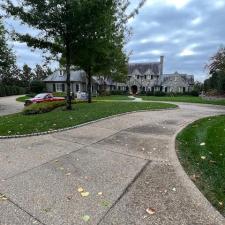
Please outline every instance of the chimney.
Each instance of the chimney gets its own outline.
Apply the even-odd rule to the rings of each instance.
[[[160,72],[161,77],[163,75],[164,61],[164,56],[160,56],[160,65],[161,63]]]

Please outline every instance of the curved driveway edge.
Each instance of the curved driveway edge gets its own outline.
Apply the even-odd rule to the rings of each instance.
[[[6,97],[0,97],[0,116],[12,114],[16,113],[21,112],[24,106],[24,103],[20,102],[17,102],[16,99],[17,98],[21,96],[8,96]]]
[[[0,140],[0,224],[26,225],[35,224],[58,225],[86,224],[99,225],[195,225],[225,225],[225,220],[209,203],[189,179],[183,170],[177,158],[174,146],[175,136],[180,130],[193,121],[204,117],[225,114],[225,108],[217,106],[192,105],[180,103],[177,110],[138,112],[104,120],[72,130],[36,137],[5,140]],[[90,194],[86,197],[82,197],[78,190],[81,187]],[[155,214],[151,215],[145,212],[147,208],[155,209]],[[87,223],[84,219],[90,218]]]

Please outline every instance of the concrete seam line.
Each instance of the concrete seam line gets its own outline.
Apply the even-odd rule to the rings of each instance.
[[[57,133],[65,131],[74,129],[88,125],[105,120],[118,117],[120,116],[127,115],[134,113],[143,112],[160,111],[174,110],[179,109],[179,106],[178,106],[174,108],[161,109],[143,110],[134,111],[130,112],[123,113],[110,116],[102,118],[88,122],[87,122],[70,127],[62,128],[56,130],[40,132],[27,134],[21,135],[16,135],[4,136],[0,136],[0,139],[8,139],[19,138],[23,138],[35,136],[41,136],[49,134]]]
[[[28,215],[36,221],[43,225],[48,225],[46,224],[41,221],[36,217],[32,215],[32,214],[28,212],[19,205],[13,201],[5,195],[4,194],[2,195],[6,196],[8,202],[9,202],[13,205],[18,208],[22,211]],[[2,194],[1,192],[0,194]]]
[[[204,202],[201,203],[202,207],[204,205],[207,207],[205,207],[210,215],[214,214],[215,219],[219,220],[223,225],[225,222],[225,218],[219,212],[209,201],[198,188],[190,178],[186,172],[181,164],[178,156],[176,150],[176,141],[178,134],[188,126],[196,121],[201,120],[199,119],[195,119],[185,124],[173,135],[170,145],[170,149],[171,155],[170,159],[172,162],[172,163],[174,166],[175,171],[181,181],[182,184],[186,183],[184,184],[185,188],[190,191],[191,189],[192,194],[199,198]],[[209,117],[210,116],[205,116],[201,118],[201,119]]]
[[[136,181],[139,177],[145,170],[147,167],[151,162],[151,160],[144,160],[147,161],[145,164],[135,176],[128,184],[122,192],[121,194],[111,206],[100,219],[97,224],[98,225],[100,225],[103,220],[104,220],[107,215],[115,206],[122,198],[129,190],[131,187]]]

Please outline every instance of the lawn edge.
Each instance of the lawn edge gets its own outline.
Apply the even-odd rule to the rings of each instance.
[[[184,124],[173,136],[170,145],[170,159],[172,162],[175,171],[188,193],[192,193],[193,199],[195,199],[196,204],[201,205],[202,205],[202,208],[206,209],[205,214],[212,216],[215,220],[216,223],[221,224],[225,224],[225,218],[211,203],[200,190],[190,178],[186,172],[179,159],[178,155],[179,149],[177,143],[177,138],[178,134],[184,130],[186,128],[193,123],[197,121],[206,118],[211,117],[213,116],[203,116],[202,118],[196,119],[193,120]],[[225,114],[220,114],[223,115]]]
[[[118,114],[101,118],[96,120],[94,120],[84,123],[79,124],[71,127],[67,127],[55,130],[40,132],[33,133],[20,135],[16,135],[0,136],[0,140],[5,139],[22,138],[36,136],[41,136],[49,134],[57,133],[74,129],[88,125],[98,122],[113,118],[120,117],[118,116],[128,115],[134,113],[141,112],[158,111],[175,110],[179,109],[179,106],[175,105],[176,104],[172,104],[170,105],[174,105],[177,107],[173,107],[164,109],[160,109],[142,110],[132,111]]]

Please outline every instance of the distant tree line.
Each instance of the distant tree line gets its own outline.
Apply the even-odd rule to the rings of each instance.
[[[26,64],[21,68],[18,67],[16,63],[16,58],[15,54],[12,50],[7,43],[8,33],[5,29],[1,20],[0,21],[0,96],[7,96],[12,95],[23,94],[30,91],[31,83],[33,82],[37,83],[37,81],[41,81],[52,73],[51,69],[45,65],[37,65],[32,69]]]

